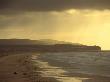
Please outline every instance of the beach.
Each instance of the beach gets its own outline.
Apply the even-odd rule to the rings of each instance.
[[[12,55],[7,54],[6,56],[2,56],[0,59],[0,82],[46,82],[44,81],[49,82],[55,82],[57,81],[53,78],[43,77],[39,74],[41,73],[36,71],[38,70],[42,70],[38,67],[36,65],[35,67],[32,61],[32,58],[33,54],[31,53],[21,53],[19,54],[10,54]]]
[[[30,55],[22,54],[18,54],[14,55],[10,55],[6,56],[0,58],[0,82],[33,82],[34,78],[33,80],[32,69],[30,59]]]
[[[15,53],[17,54],[13,53],[15,54],[9,54],[1,57],[0,60],[0,82],[110,82],[109,75],[109,66],[107,66],[105,65],[109,65],[109,60],[107,59],[106,58],[108,58],[109,54],[104,56],[99,57],[101,56],[96,56],[96,54],[92,56],[86,55],[84,55],[82,54],[87,54],[85,53],[81,53],[82,55],[74,55],[74,56],[70,54],[78,54],[76,53],[63,53],[64,54],[58,53]],[[101,67],[97,68],[95,67],[99,66],[103,65],[104,63],[105,67],[99,68]],[[71,62],[69,58],[73,58],[71,60]],[[90,60],[91,56],[93,58]],[[89,61],[87,60],[88,58],[89,60]],[[68,58],[67,55],[67,54],[68,54]],[[95,60],[93,59],[96,58]],[[98,58],[100,57],[100,59]],[[106,61],[104,60],[106,59]],[[101,61],[101,65],[100,63]],[[86,60],[83,60],[84,59]],[[97,63],[94,63],[95,62]]]

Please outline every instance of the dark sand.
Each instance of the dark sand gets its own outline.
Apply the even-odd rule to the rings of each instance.
[[[30,56],[28,55],[20,54],[16,54],[18,55],[11,55],[5,56],[0,58],[0,82],[34,82],[33,79],[34,81],[33,76],[33,75],[32,71],[33,73],[30,60]]]
[[[0,82],[56,82],[58,81],[53,78],[42,77],[39,72],[34,72],[41,69],[38,68],[40,67],[34,67],[33,64],[31,56],[32,53],[28,54],[24,53],[25,54],[20,54],[8,55],[2,56],[0,59]]]

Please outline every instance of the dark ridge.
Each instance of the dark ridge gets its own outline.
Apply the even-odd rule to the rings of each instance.
[[[66,52],[81,51],[101,51],[101,47],[99,46],[89,46],[76,43],[75,44],[73,43],[61,41],[53,40],[37,40],[23,39],[0,39],[0,51],[30,51],[45,52]]]

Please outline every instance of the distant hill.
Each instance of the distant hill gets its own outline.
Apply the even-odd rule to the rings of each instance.
[[[49,39],[43,39],[37,40],[23,39],[0,39],[0,45],[50,45],[61,44],[65,44],[78,45],[83,45],[78,43],[73,43],[69,42],[61,41]]]
[[[101,51],[101,47],[99,46],[91,46],[83,45],[78,43],[74,43],[62,41],[53,40],[49,39],[34,40],[26,39],[0,39],[0,51],[30,51],[45,52],[65,52],[80,51]]]
[[[39,41],[44,44],[50,45],[61,44],[66,44],[77,45],[81,45],[83,44],[69,42],[63,41],[54,40],[50,39],[40,39]]]

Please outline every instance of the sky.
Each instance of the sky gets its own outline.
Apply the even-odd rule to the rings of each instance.
[[[67,41],[75,43],[79,43],[87,45],[98,45],[102,47],[102,49],[106,50],[110,50],[110,44],[109,46],[110,38],[109,40],[110,30],[110,4],[110,0],[0,0],[0,38],[17,38],[22,39],[20,38],[37,39],[51,39]]]

